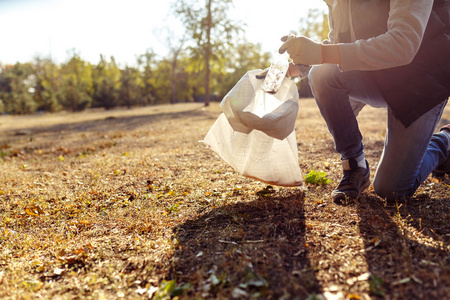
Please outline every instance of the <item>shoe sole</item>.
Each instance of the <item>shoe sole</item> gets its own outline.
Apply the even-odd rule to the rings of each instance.
[[[445,178],[445,175],[449,173],[448,172],[442,171],[433,171],[432,173],[432,177],[439,179],[441,179]]]

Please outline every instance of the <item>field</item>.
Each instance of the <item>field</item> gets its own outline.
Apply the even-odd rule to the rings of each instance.
[[[341,171],[339,156],[334,152],[332,140],[313,100],[301,100],[296,127],[300,166],[304,175],[312,170],[325,172],[331,184],[305,184],[301,187],[291,188],[272,186],[240,176],[200,141],[221,113],[217,102],[208,107],[193,103],[139,108],[21,116],[0,116],[0,299],[167,299],[174,297],[189,299],[450,299],[450,179],[439,182],[430,176],[411,199],[388,203],[377,197],[371,188],[357,201],[338,206],[330,200],[330,192],[340,179]],[[373,175],[383,147],[386,122],[385,110],[366,107],[359,116],[368,159]],[[450,111],[445,111],[443,124],[450,121]]]

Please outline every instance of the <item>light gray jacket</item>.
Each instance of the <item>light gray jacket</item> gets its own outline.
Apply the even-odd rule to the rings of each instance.
[[[339,45],[341,56],[341,63],[340,67],[341,71],[360,70],[377,70],[406,65],[412,61],[418,51],[421,44],[433,4],[433,0],[324,0],[329,7],[329,22],[331,30],[329,36],[331,42]]]

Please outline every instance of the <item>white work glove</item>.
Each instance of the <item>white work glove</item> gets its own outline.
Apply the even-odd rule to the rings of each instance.
[[[310,39],[302,36],[288,39],[288,36],[284,36],[281,40],[285,43],[280,47],[279,52],[281,54],[287,51],[294,63],[295,64],[305,65],[309,66],[323,63],[322,58],[322,51],[321,44],[313,41]]]
[[[301,73],[299,67],[292,63],[290,63],[288,71],[286,74],[286,77],[289,78],[299,76],[301,76]],[[258,79],[265,79],[266,76],[268,72],[269,68],[268,68],[263,71],[263,72],[256,75],[255,77]],[[291,33],[289,35],[285,36],[283,36],[281,40],[284,42],[285,42],[291,39],[295,38],[295,35]]]

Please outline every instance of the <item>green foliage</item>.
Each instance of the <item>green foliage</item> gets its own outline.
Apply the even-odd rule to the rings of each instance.
[[[44,59],[36,58],[34,69],[36,77],[36,83],[34,95],[34,100],[38,107],[37,109],[41,111],[54,112],[61,110],[62,107],[58,100],[57,95],[56,83],[57,75],[59,71],[58,66],[53,63],[50,59]]]
[[[137,61],[138,69],[141,70],[141,82],[142,102],[148,105],[152,105],[156,103],[156,99],[155,95],[156,91],[156,86],[154,82],[154,78],[158,75],[154,70],[155,66],[157,63],[156,59],[156,55],[152,50],[148,50],[143,54],[137,57]]]
[[[331,181],[327,178],[326,177],[326,173],[324,172],[319,171],[311,170],[307,176],[305,178],[305,182],[310,184],[321,185],[329,184],[330,182]]]
[[[382,296],[385,294],[383,287],[384,283],[384,280],[374,275],[371,275],[369,279],[369,289],[370,291],[373,295]]]
[[[117,105],[117,92],[114,87],[115,85],[112,79],[108,77],[104,77],[98,80],[100,81],[95,83],[96,86],[95,91],[92,97],[93,101],[93,107],[103,107],[106,109],[112,108]]]
[[[182,203],[180,202],[178,202],[174,204],[167,207],[166,208],[166,212],[169,214],[173,212],[177,212],[180,204]]]
[[[329,28],[328,20],[328,16],[324,10],[318,9],[310,9],[306,18],[300,18],[300,27],[299,34],[306,36],[310,38],[319,42],[324,40],[328,38]]]
[[[113,108],[118,105],[118,90],[120,86],[120,80],[121,72],[115,61],[112,56],[110,63],[101,55],[100,61],[94,69],[93,67],[93,73],[92,73],[94,92],[92,96],[93,101],[92,106],[95,107],[103,107],[107,109]]]
[[[174,297],[180,296],[182,295],[190,289],[191,289],[192,285],[189,283],[182,286],[177,286],[175,280],[167,281],[163,280],[163,281],[160,287],[156,292],[153,299],[158,300],[172,299]]]
[[[313,293],[307,297],[306,300],[319,300],[324,298],[318,296],[316,293]]]
[[[220,98],[224,97],[247,71],[257,69],[264,69],[270,66],[271,60],[270,53],[262,51],[261,45],[251,43],[242,38],[233,49],[226,53],[225,66],[222,73],[213,73],[213,84],[218,83],[217,86],[213,85],[218,94]]]
[[[198,64],[201,70],[205,71],[205,105],[209,104],[211,81],[211,72],[218,64],[223,70],[227,49],[233,46],[233,42],[236,36],[243,30],[242,25],[230,19],[227,12],[229,7],[232,3],[232,0],[207,0],[200,4],[196,1],[188,0],[172,1],[172,7],[176,14],[180,17],[181,21],[185,27],[187,35],[191,38],[192,44],[189,48],[190,58]]]
[[[241,24],[229,19],[227,12],[233,0],[207,0],[200,4],[199,1],[185,0],[173,1],[172,8],[179,17],[184,25],[188,34],[194,43],[189,49],[196,58],[201,58],[206,52],[210,50],[214,52],[215,58],[218,58],[226,46],[232,45],[234,35],[242,30]]]
[[[60,91],[60,100],[64,108],[73,111],[80,111],[89,107],[92,101],[93,87],[92,72],[93,68],[91,64],[82,60],[79,55],[74,52],[72,56],[68,62],[62,65],[61,70],[61,74],[63,82]]]
[[[120,81],[121,85],[119,90],[120,104],[129,108],[133,106],[141,104],[140,94],[141,96],[140,83],[141,79],[138,70],[134,68],[126,66],[121,72],[121,76]]]
[[[0,99],[3,104],[3,109],[6,113],[15,114],[28,114],[33,112],[36,110],[37,106],[32,96],[32,93],[34,89],[35,81],[35,76],[33,73],[33,66],[29,63],[24,64],[18,63],[13,66],[10,66],[2,70],[0,74]]]
[[[147,79],[146,83],[150,85],[152,89],[153,93],[154,99],[155,104],[166,103],[170,100],[171,90],[170,84],[171,72],[171,66],[169,60],[162,60],[155,66],[154,73],[159,75]]]
[[[96,65],[84,60],[75,50],[69,50],[67,60],[61,64],[56,64],[49,58],[35,58],[32,63],[18,63],[14,65],[0,65],[0,113],[17,114],[28,114],[37,111],[55,112],[63,110],[80,111],[90,107],[110,109],[119,106],[128,107],[180,102],[200,101],[208,95],[220,100],[248,70],[268,67],[270,63],[270,54],[261,50],[261,46],[250,43],[241,36],[244,25],[229,18],[228,9],[232,4],[231,0],[209,0],[202,3],[188,0],[174,1],[172,7],[174,12],[182,21],[186,29],[185,37],[174,47],[170,47],[167,57],[159,57],[150,49],[136,58],[136,64],[132,66],[119,67],[113,57],[107,59],[100,54],[100,62]]]

